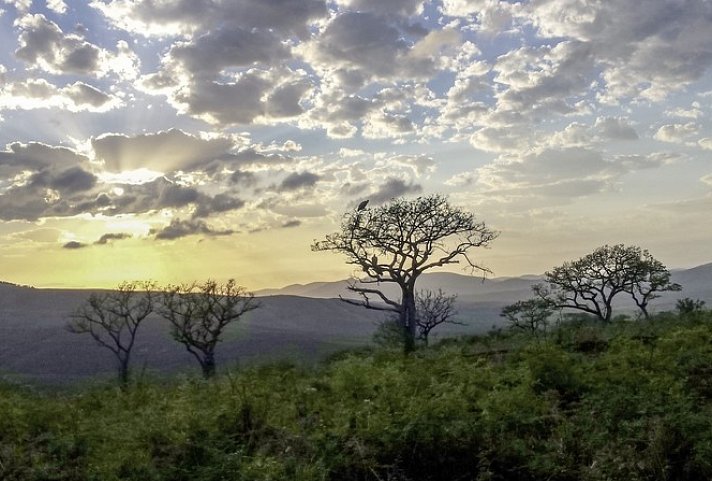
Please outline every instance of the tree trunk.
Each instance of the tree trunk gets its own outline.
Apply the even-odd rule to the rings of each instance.
[[[120,359],[119,362],[118,373],[118,377],[119,385],[122,390],[126,390],[128,388],[129,380],[129,359]]]
[[[415,301],[415,296],[412,290],[405,287],[402,291],[402,311],[401,315],[404,334],[404,354],[412,353],[415,349],[415,342],[417,334],[416,312]]]
[[[216,369],[215,361],[213,353],[206,353],[201,363],[201,366],[204,378],[207,379],[214,377]]]

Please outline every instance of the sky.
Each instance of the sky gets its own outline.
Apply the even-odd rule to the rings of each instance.
[[[232,278],[251,289],[344,278],[352,272],[338,254],[311,251],[310,244],[337,230],[342,214],[367,198],[373,207],[395,198],[441,193],[501,234],[487,249],[479,249],[473,257],[500,277],[539,273],[607,244],[639,244],[672,269],[711,262],[712,219],[712,2],[705,0],[536,0],[519,2],[491,0],[0,0],[0,280],[44,287],[111,287],[124,280],[153,279],[161,283]]]

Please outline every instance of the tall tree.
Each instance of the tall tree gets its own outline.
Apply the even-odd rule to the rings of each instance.
[[[653,258],[647,251],[635,246],[627,246],[619,244],[612,246],[605,245],[596,249],[591,253],[577,260],[568,262],[545,273],[547,284],[534,286],[534,290],[540,297],[553,301],[556,307],[574,309],[593,314],[606,324],[611,321],[613,311],[612,304],[615,297],[623,292],[629,294],[647,318],[648,303],[659,296],[660,291],[680,290],[679,285],[671,283],[669,273],[662,264]]]
[[[206,379],[214,376],[216,367],[215,350],[226,327],[248,312],[258,308],[259,304],[252,293],[246,291],[244,287],[237,285],[233,278],[223,285],[211,279],[202,284],[197,283],[167,286],[163,294],[162,303],[157,311],[170,322],[172,338],[184,345],[187,351],[193,355],[200,364],[203,375]]]
[[[67,327],[70,332],[81,334],[88,334],[101,346],[110,350],[116,356],[120,386],[124,389],[128,386],[130,361],[138,330],[143,321],[153,312],[156,298],[156,288],[155,283],[148,281],[122,282],[116,290],[92,294],[85,303],[73,313]]]
[[[403,333],[405,352],[414,350],[417,330],[416,282],[420,275],[428,270],[465,262],[471,271],[490,272],[471,258],[471,249],[487,246],[498,234],[475,219],[475,215],[449,204],[447,198],[441,195],[431,195],[409,200],[398,198],[378,207],[356,209],[343,215],[340,231],[326,236],[325,240],[315,242],[311,248],[315,251],[331,251],[346,255],[348,263],[353,265],[365,275],[351,284],[348,288],[359,295],[362,299],[342,299],[346,302],[367,308],[397,313]],[[400,290],[400,299],[390,299],[381,288],[381,284],[395,284]]]

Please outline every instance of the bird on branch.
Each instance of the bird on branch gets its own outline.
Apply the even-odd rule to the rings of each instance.
[[[368,198],[367,200],[362,201],[358,206],[357,208],[357,212],[363,211],[366,207],[369,202]]]

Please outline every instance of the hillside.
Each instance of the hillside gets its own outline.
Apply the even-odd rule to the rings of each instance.
[[[245,481],[454,481],[458,480],[593,481],[694,481],[712,478],[712,384],[710,378],[712,331],[710,314],[680,319],[670,315],[646,323],[568,325],[544,339],[511,334],[462,339],[423,349],[406,358],[399,351],[361,351],[344,354],[309,369],[284,363],[243,368],[207,382],[189,378],[136,383],[124,391],[106,386],[42,395],[0,384],[0,479],[11,481],[59,480],[196,481],[240,480]]]
[[[423,273],[418,282],[418,288],[432,290],[443,289],[446,293],[458,295],[458,307],[466,312],[474,312],[479,308],[493,307],[497,310],[503,306],[531,296],[531,286],[542,281],[544,275],[530,275],[518,277],[483,278],[479,277],[446,272]],[[683,285],[683,291],[674,293],[666,293],[653,304],[658,311],[673,309],[677,299],[684,297],[704,300],[712,304],[712,263],[688,269],[671,270],[672,281]],[[259,296],[282,295],[291,295],[315,298],[355,297],[353,293],[347,290],[348,280],[330,282],[318,282],[306,284],[294,284],[278,289],[268,289],[255,292]],[[391,296],[398,298],[397,289],[390,285],[384,285],[382,290]],[[633,309],[633,303],[621,302],[619,307]],[[490,316],[486,315],[486,319],[493,320]]]
[[[252,312],[239,324],[230,329],[218,352],[219,364],[242,363],[286,357],[312,361],[341,348],[368,343],[377,323],[384,314],[349,305],[333,298],[344,292],[346,281],[289,286],[285,288],[258,292],[263,307]],[[90,338],[69,333],[63,328],[70,313],[88,297],[90,290],[40,289],[0,283],[0,374],[7,378],[52,383],[72,382],[97,376],[113,376],[113,356],[94,344]],[[481,279],[450,273],[433,273],[422,276],[420,288],[431,289],[441,288],[450,293],[458,294],[458,320],[465,322],[467,326],[443,326],[433,333],[433,340],[450,335],[481,333],[503,323],[499,315],[503,306],[530,296],[530,285],[541,278],[535,277]],[[135,350],[134,367],[166,372],[195,368],[193,358],[170,339],[167,325],[162,319],[155,317],[142,328]],[[700,298],[712,306],[712,263],[694,268],[673,272],[673,279],[686,287],[681,293],[673,293],[655,301],[653,311],[671,310],[678,297]],[[622,310],[632,309],[631,304],[624,302],[618,307]]]

